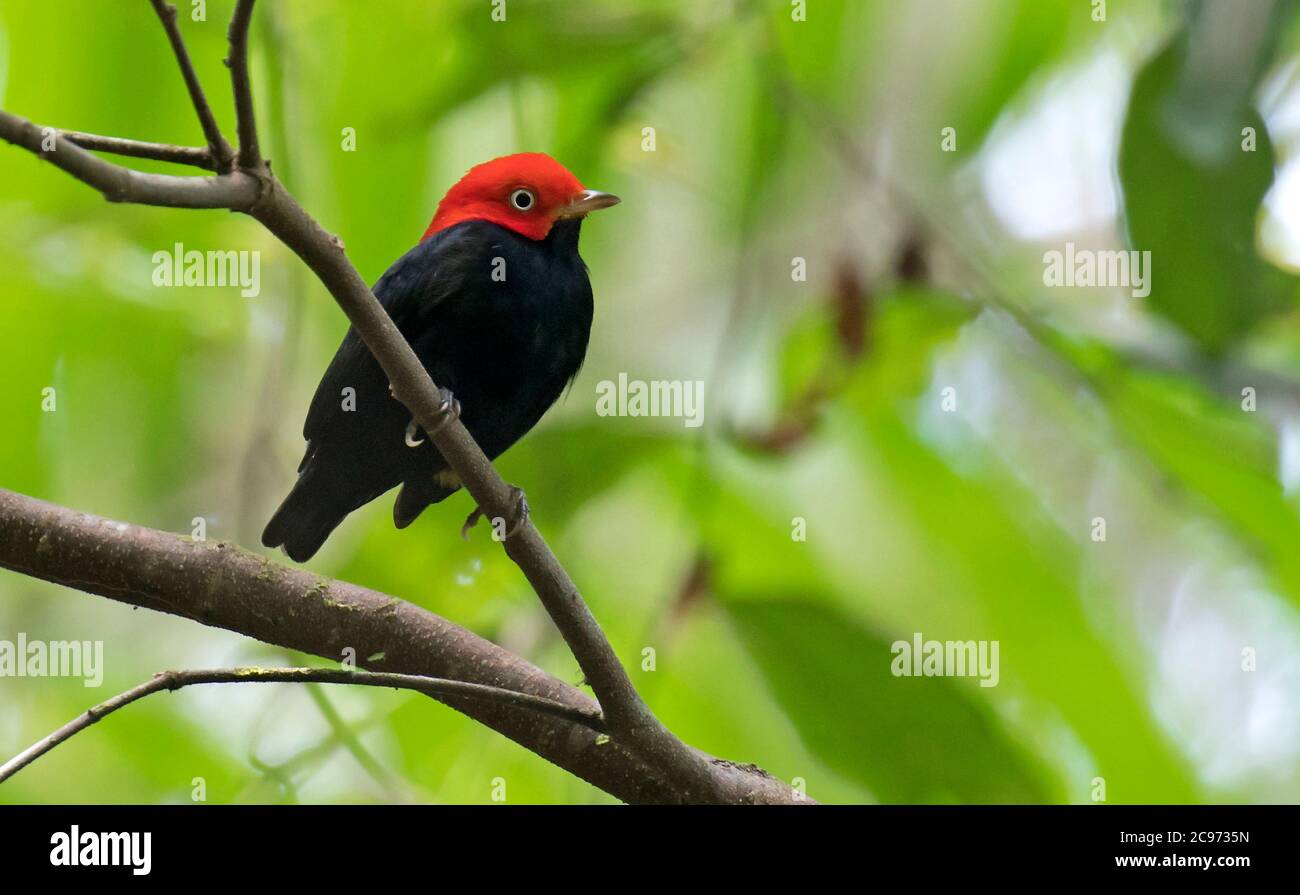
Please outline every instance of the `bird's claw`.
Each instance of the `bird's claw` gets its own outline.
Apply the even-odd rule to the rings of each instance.
[[[499,539],[503,541],[513,537],[530,517],[530,509],[525,492],[521,489],[512,485],[510,489],[513,500],[513,519],[508,528]],[[468,541],[470,532],[484,515],[482,507],[476,507],[472,513],[467,517],[461,529],[461,537]],[[498,520],[493,519],[494,526]]]
[[[430,436],[435,435],[451,422],[461,416],[461,405],[459,401],[448,388],[439,387],[440,402],[437,411],[439,420],[428,434]],[[417,437],[420,424],[413,418],[406,428],[405,437],[405,443],[408,447],[415,448],[423,444],[427,438]]]
[[[447,387],[439,387],[440,402],[437,411],[440,418],[435,427],[429,434],[433,435],[440,431],[453,421],[460,418],[461,412],[461,404]]]
[[[482,512],[481,508],[476,507],[467,517],[460,530],[462,539],[468,541],[470,538],[470,533],[482,516]]]
[[[415,437],[418,430],[418,422],[413,418],[406,427],[404,439],[407,446],[414,449],[424,443],[425,439]]]

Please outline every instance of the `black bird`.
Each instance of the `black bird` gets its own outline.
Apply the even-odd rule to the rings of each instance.
[[[586,354],[594,304],[586,267],[578,253],[579,230],[585,214],[618,203],[616,196],[585,189],[562,165],[543,153],[525,153],[495,159],[472,168],[445,196],[421,242],[397,261],[374,286],[375,294],[444,395],[444,405],[460,419],[489,458],[495,458],[529,431],[577,374]],[[398,529],[409,525],[428,506],[459,490],[461,483],[403,405],[392,397],[386,375],[354,330],[350,329],[325,373],[310,406],[304,427],[307,446],[295,485],[266,526],[261,540],[268,547],[282,546],[294,561],[307,561],[348,514],[400,484],[393,517]]]

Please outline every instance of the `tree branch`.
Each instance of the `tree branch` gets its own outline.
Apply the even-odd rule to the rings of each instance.
[[[210,158],[215,161],[214,169],[224,173],[231,169],[233,151],[221,133],[192,64],[178,25],[176,8],[162,0],[150,0],[165,29],[207,142]]]
[[[251,81],[248,70],[248,34],[255,0],[239,0],[228,30],[229,54],[225,62],[230,69],[237,117],[238,153],[238,165],[245,169],[256,169],[262,165],[253,103]]]
[[[194,147],[145,142],[60,129],[59,134],[65,139],[84,149],[111,153],[121,156],[155,160],[187,165],[213,171],[217,168],[209,149],[202,147]]]
[[[103,160],[60,135],[57,129],[39,126],[27,120],[0,110],[0,139],[21,147],[50,162],[103,194],[108,201],[170,207],[248,210],[258,198],[260,188],[258,178],[238,171],[211,177],[191,177],[138,172]]]
[[[387,595],[277,564],[226,543],[197,541],[84,513],[0,489],[0,568],[243,634],[267,643],[338,661],[351,651],[361,669],[472,683],[538,697],[589,715],[598,710],[591,698],[502,648],[419,607]],[[504,703],[445,694],[437,699],[616,797],[632,803],[680,803],[690,799],[660,770],[615,740],[607,742],[588,726]],[[788,786],[758,770],[703,756],[713,778],[714,803],[788,803],[801,801]]]
[[[356,672],[339,669],[304,668],[256,668],[243,667],[230,669],[166,671],[89,709],[0,766],[0,783],[65,741],[110,714],[144,697],[163,690],[171,691],[200,684],[239,683],[311,683],[340,684],[413,690],[437,698],[453,696],[492,701],[529,709],[586,726],[599,733],[604,731],[604,724],[598,712],[570,707],[551,699],[468,682],[393,673]]]

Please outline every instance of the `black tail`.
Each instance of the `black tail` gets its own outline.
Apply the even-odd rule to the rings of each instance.
[[[453,473],[444,469],[430,476],[405,481],[394,504],[394,524],[399,529],[406,528],[431,504],[440,502],[460,488],[459,479]]]
[[[312,475],[302,475],[268,523],[262,535],[262,543],[270,548],[283,546],[290,558],[297,562],[304,562],[313,556],[332,532],[353,508],[338,506],[325,499],[319,489],[310,487]]]

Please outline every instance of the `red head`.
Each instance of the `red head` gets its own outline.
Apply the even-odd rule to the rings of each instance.
[[[545,239],[555,221],[575,217],[619,203],[618,197],[584,188],[574,175],[548,155],[541,153],[522,153],[497,158],[473,167],[448,192],[441,202],[423,239],[456,224],[471,220],[492,222],[533,240]]]

